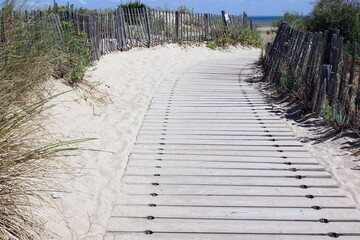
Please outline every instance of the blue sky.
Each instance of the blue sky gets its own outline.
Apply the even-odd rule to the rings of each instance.
[[[192,9],[193,8],[195,12],[219,13],[221,10],[225,10],[230,13],[235,14],[245,11],[252,16],[274,16],[282,15],[286,11],[294,11],[306,15],[311,11],[312,7],[310,3],[314,0],[143,0],[142,2],[152,7],[165,7],[172,10],[176,10],[178,6],[185,4],[188,8]],[[73,4],[77,7],[98,8],[115,8],[120,2],[120,0],[56,0],[60,4],[65,4],[69,2]],[[54,0],[36,0],[36,5],[46,6],[52,4]],[[127,2],[127,0],[123,0],[123,2]]]

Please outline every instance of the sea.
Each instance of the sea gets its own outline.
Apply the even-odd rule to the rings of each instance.
[[[277,21],[281,19],[283,17],[281,16],[250,16],[247,18],[254,20],[252,21],[256,24],[272,24],[272,23]]]

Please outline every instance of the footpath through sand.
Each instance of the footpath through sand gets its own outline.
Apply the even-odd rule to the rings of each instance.
[[[118,185],[122,192],[113,204],[113,210],[107,226],[107,233],[105,239],[132,240],[155,239],[174,240],[195,239],[202,240],[235,239],[258,240],[276,239],[297,240],[310,239],[315,240],[335,238],[353,240],[360,238],[360,214],[347,192],[340,188],[337,181],[303,146],[257,90],[244,80],[251,78],[252,66],[257,56],[244,56],[240,57],[230,57],[220,60],[204,62],[185,71],[179,71],[169,75],[156,91],[141,127],[121,181]]]

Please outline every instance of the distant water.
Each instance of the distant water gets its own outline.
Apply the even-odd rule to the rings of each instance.
[[[283,17],[281,16],[249,16],[249,19],[252,19],[255,24],[271,24],[276,21],[280,20]]]

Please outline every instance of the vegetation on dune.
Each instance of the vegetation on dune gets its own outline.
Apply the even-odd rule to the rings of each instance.
[[[340,35],[346,39],[355,42],[360,42],[360,2],[356,0],[318,0],[314,3],[314,7],[309,16],[303,16],[295,12],[286,12],[283,17],[279,22],[275,22],[273,26],[276,27],[279,25],[280,21],[284,21],[288,22],[289,26],[300,31],[319,32],[323,32],[329,29],[340,29]]]
[[[300,31],[306,31],[306,28],[304,20],[305,18],[304,16],[296,12],[286,12],[280,20],[273,23],[272,26],[275,28],[277,28],[280,24],[282,21],[286,21],[290,27],[291,27]]]
[[[356,0],[318,0],[315,5],[311,13],[310,17],[304,20],[305,24],[307,30],[315,32],[318,31],[322,31],[330,29],[340,29],[340,34],[347,40],[355,41],[356,42],[360,42],[360,2]]]
[[[81,39],[76,42],[77,37],[69,33],[68,39],[64,39],[67,49],[63,47],[63,42],[59,41],[57,34],[51,26],[48,18],[41,18],[36,15],[25,19],[23,15],[16,16],[12,14],[14,9],[22,13],[24,4],[16,4],[14,0],[4,2],[0,11],[2,22],[0,36],[0,166],[0,239],[31,239],[38,238],[39,228],[32,211],[35,203],[39,203],[42,198],[43,191],[47,189],[45,185],[45,179],[49,179],[55,176],[57,167],[62,166],[55,159],[71,150],[77,150],[70,145],[86,140],[63,142],[51,139],[45,132],[42,123],[41,112],[52,106],[48,103],[51,98],[45,96],[44,83],[51,75],[55,75],[62,71],[70,81],[81,79],[84,65],[79,66],[83,59],[77,60],[77,56],[88,56],[80,45]]]
[[[278,26],[283,19],[292,28],[302,32],[324,32],[331,29],[340,29],[340,34],[344,39],[342,56],[338,67],[339,71],[336,77],[339,83],[341,75],[345,73],[346,91],[353,87],[352,91],[357,93],[359,87],[358,83],[349,83],[350,75],[349,70],[352,64],[358,69],[359,44],[355,45],[356,51],[354,64],[352,57],[346,62],[343,61],[344,58],[345,44],[348,40],[355,43],[360,43],[360,2],[357,0],[318,0],[314,3],[314,7],[309,16],[305,17],[295,12],[287,12],[280,21],[273,24],[274,28]],[[354,97],[347,95],[347,103],[331,103],[327,100],[321,114],[324,120],[336,128],[342,129],[348,127],[352,127],[358,130],[360,126],[358,118],[358,110],[356,110],[355,101]],[[277,90],[281,93],[291,93],[297,99],[301,99],[301,96],[305,95],[308,90],[298,84],[301,80],[300,74],[306,71],[305,68],[294,71],[285,64],[279,67],[279,78],[276,83]],[[260,65],[265,69],[266,65],[266,58],[262,56],[259,61]],[[352,77],[353,81],[360,77],[355,69]],[[349,59],[352,54],[353,49],[347,52]],[[304,110],[309,110],[309,106],[305,106],[304,104]],[[319,78],[319,73],[314,77]],[[344,73],[344,68],[348,69]],[[338,92],[334,95],[338,96]]]
[[[85,32],[82,32],[78,35],[75,33],[73,24],[68,22],[62,22],[62,29],[63,27],[61,43],[58,56],[57,63],[58,68],[57,69],[58,77],[64,78],[68,80],[71,85],[75,85],[81,82],[85,76],[85,72],[87,68],[93,65],[93,63],[91,59],[90,46],[87,42],[87,37]]]
[[[148,7],[146,5],[142,3],[138,0],[134,1],[130,1],[124,4],[123,3],[117,6],[120,8],[127,9],[125,10],[130,9],[135,9]]]
[[[187,14],[192,14],[194,13],[194,9],[191,9],[187,7],[187,6],[183,4],[184,5],[180,5],[177,10],[180,12],[178,13]]]
[[[227,30],[220,33],[218,35],[215,39],[207,43],[207,47],[214,50],[218,48],[222,49],[226,48],[230,46],[234,46],[239,45],[249,47],[261,47],[262,43],[262,40],[260,34],[256,31],[252,31],[251,29],[242,27],[242,24],[238,24],[228,28]]]

